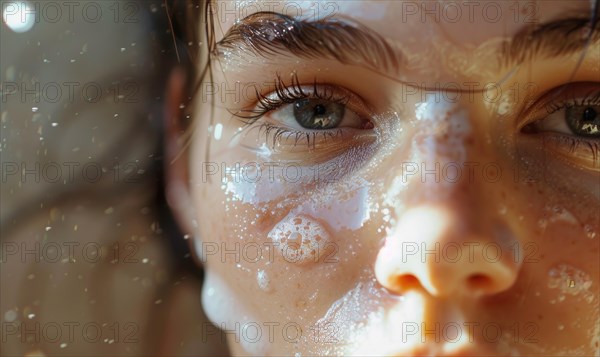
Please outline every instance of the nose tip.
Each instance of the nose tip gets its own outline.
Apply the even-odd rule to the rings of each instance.
[[[510,288],[516,280],[518,267],[517,263],[511,259],[503,245],[495,241],[492,233],[477,233],[473,230],[466,229],[467,225],[455,221],[460,218],[440,208],[422,207],[411,210],[403,215],[396,227],[387,238],[377,257],[375,265],[375,274],[380,284],[393,293],[401,294],[413,289],[423,289],[433,296],[469,295],[474,296],[497,294]]]

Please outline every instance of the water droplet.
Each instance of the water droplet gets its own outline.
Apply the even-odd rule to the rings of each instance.
[[[589,239],[593,239],[596,237],[596,233],[593,229],[591,225],[586,225],[584,226],[584,230],[586,234],[586,235]]]
[[[16,77],[16,71],[14,66],[9,66],[6,70],[5,75],[7,80],[10,81],[15,81]]]
[[[6,311],[4,315],[4,320],[7,322],[12,322],[16,320],[18,316],[17,312],[16,311],[11,309],[11,310]]]
[[[38,107],[32,107],[32,112],[36,113],[39,109]]]
[[[267,273],[263,270],[259,270],[257,273],[257,282],[260,289],[267,292],[272,290],[271,285],[271,281]]]

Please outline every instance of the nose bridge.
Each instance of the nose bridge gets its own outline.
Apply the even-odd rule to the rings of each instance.
[[[409,152],[397,157],[403,157],[402,161],[394,164],[395,171],[394,175],[398,177],[404,185],[410,188],[408,197],[408,201],[432,201],[447,200],[451,195],[457,203],[458,194],[468,192],[474,182],[484,155],[483,151],[475,149],[477,129],[468,106],[460,103],[455,103],[439,100],[439,97],[432,97],[427,100],[416,105],[414,118],[412,125],[409,145],[403,149]]]
[[[393,184],[388,192],[389,196],[396,194],[398,199],[393,200],[396,218],[386,237],[386,241],[378,256],[375,268],[378,279],[385,286],[395,291],[400,291],[419,285],[434,295],[445,295],[468,291],[489,294],[501,291],[514,283],[517,266],[508,261],[495,261],[487,258],[481,250],[491,244],[496,247],[497,234],[491,223],[496,220],[484,205],[494,205],[484,201],[485,180],[475,169],[485,163],[485,143],[476,139],[481,137],[468,107],[459,103],[449,103],[430,100],[416,105],[416,113],[409,144],[404,148],[410,152],[403,156],[409,160],[395,163],[394,180],[402,180],[404,189],[399,191]],[[495,222],[499,226],[505,226],[505,222]],[[514,238],[509,232],[509,240],[513,242]]]

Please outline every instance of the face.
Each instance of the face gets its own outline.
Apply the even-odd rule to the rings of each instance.
[[[213,20],[217,44],[211,56],[211,75],[203,76],[194,106],[195,127],[185,162],[193,245],[205,273],[202,301],[208,315],[236,354],[277,355],[353,354],[362,355],[599,355],[600,129],[600,45],[588,26],[592,2],[575,0],[546,2],[526,1],[437,2],[425,1],[253,2],[217,1],[208,17]],[[218,333],[207,326],[206,335]]]

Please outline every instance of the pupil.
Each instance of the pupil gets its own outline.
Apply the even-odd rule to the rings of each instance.
[[[314,108],[314,115],[316,116],[320,116],[326,113],[326,110],[325,106],[321,104],[317,104]]]
[[[589,107],[585,109],[583,113],[583,121],[593,121],[596,119],[597,115],[597,113],[593,108]]]
[[[296,101],[294,105],[294,117],[297,123],[301,125],[303,128],[312,129],[330,129],[338,126],[344,117],[344,105],[340,103],[333,103],[323,100],[306,98]]]

